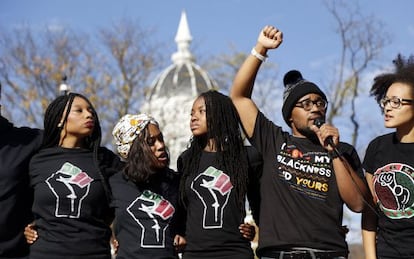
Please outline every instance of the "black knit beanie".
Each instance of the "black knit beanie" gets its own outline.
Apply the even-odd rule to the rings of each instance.
[[[290,123],[289,119],[292,111],[297,101],[302,97],[308,94],[312,93],[319,94],[326,102],[327,100],[326,96],[317,85],[311,82],[304,79],[299,71],[295,70],[291,70],[285,74],[283,81],[285,86],[284,94],[283,95],[283,99],[282,114],[285,121],[290,127]]]

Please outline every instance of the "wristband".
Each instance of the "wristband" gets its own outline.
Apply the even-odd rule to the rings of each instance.
[[[251,51],[251,55],[252,55],[258,59],[263,62],[265,62],[267,57],[269,56],[266,55],[264,56],[257,52],[254,47],[253,47]]]

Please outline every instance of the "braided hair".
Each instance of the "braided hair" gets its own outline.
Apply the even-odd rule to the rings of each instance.
[[[94,129],[91,135],[85,139],[85,148],[92,149],[92,150],[99,146],[101,141],[101,129],[96,111],[93,106],[91,102],[84,96],[78,93],[70,93],[66,95],[62,95],[58,97],[50,103],[46,110],[44,120],[44,135],[42,147],[45,148],[59,146],[60,136],[61,132],[66,122],[72,106],[73,101],[75,97],[79,97],[85,100],[92,109],[94,124]]]
[[[374,96],[378,104],[381,100],[381,99],[385,97],[386,93],[391,85],[397,82],[406,84],[411,86],[411,93],[414,97],[414,56],[410,55],[406,60],[401,54],[398,54],[395,60],[392,61],[395,67],[395,71],[391,73],[385,73],[378,76],[374,78],[374,83],[370,91],[371,96]]]
[[[180,197],[182,202],[186,204],[185,184],[187,177],[197,175],[201,155],[209,140],[213,140],[214,144],[217,149],[217,162],[220,167],[225,169],[226,172],[230,177],[232,183],[235,188],[237,201],[240,205],[241,211],[244,211],[244,203],[247,190],[248,180],[248,166],[247,153],[244,147],[240,127],[240,119],[238,113],[229,97],[214,90],[210,90],[199,95],[199,98],[203,98],[205,102],[206,110],[207,133],[200,136],[193,136],[191,140],[189,148],[182,155],[178,162],[182,175],[180,187]]]
[[[98,117],[95,109],[91,102],[85,96],[78,93],[67,93],[69,94],[59,96],[50,103],[46,110],[44,118],[44,129],[43,140],[41,148],[45,148],[58,147],[60,142],[61,132],[64,127],[71,109],[73,102],[76,97],[80,97],[86,101],[90,107],[93,115],[94,127],[92,134],[84,139],[84,148],[91,150],[93,153],[93,159],[95,164],[100,170],[98,172],[102,181],[104,190],[106,194],[108,201],[111,199],[111,193],[107,181],[102,172],[107,170],[109,161],[104,161],[109,159],[107,154],[100,152],[101,134],[101,129]]]

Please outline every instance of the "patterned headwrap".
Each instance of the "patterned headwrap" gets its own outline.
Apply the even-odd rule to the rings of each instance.
[[[123,116],[115,126],[112,133],[116,142],[118,152],[123,158],[127,158],[131,146],[136,137],[147,127],[148,123],[154,124],[154,125],[158,126],[158,122],[154,118],[149,115],[145,114],[131,115],[133,114],[128,114]]]

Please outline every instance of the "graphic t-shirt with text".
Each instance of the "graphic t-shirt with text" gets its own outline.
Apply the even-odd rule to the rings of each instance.
[[[339,193],[332,161],[327,152],[318,142],[314,142],[307,138],[295,137],[284,131],[266,118],[263,114],[259,112],[256,122],[254,133],[250,141],[263,156],[263,172],[260,182],[260,193],[261,197],[259,233],[259,246],[257,251],[259,255],[266,250],[284,250],[297,247],[304,247],[316,249],[337,251],[346,254],[348,250],[345,238],[345,233],[342,229],[343,203]],[[341,142],[337,147],[358,174],[363,178],[363,174],[358,155],[352,146]]]

